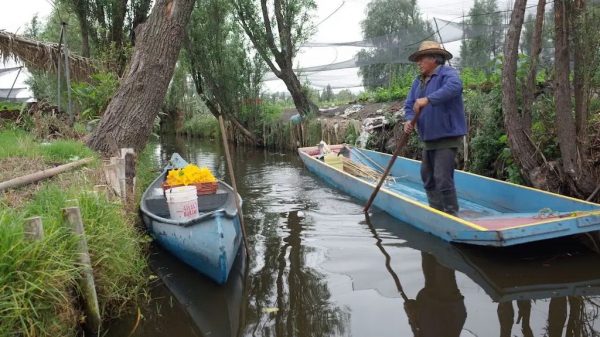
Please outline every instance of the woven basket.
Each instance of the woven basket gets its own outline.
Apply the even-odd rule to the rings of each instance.
[[[203,195],[212,194],[216,193],[218,186],[218,182],[203,182],[205,183],[201,183],[191,184],[187,186],[193,185],[196,186],[197,191],[197,195]],[[183,186],[185,185],[172,185],[174,186],[169,185],[165,182],[162,186],[164,191],[165,190],[175,187]]]

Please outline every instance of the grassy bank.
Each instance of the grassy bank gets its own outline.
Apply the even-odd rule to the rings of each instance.
[[[142,292],[147,277],[143,235],[134,228],[135,214],[126,214],[119,202],[100,197],[92,192],[94,185],[101,183],[100,161],[96,159],[91,165],[44,181],[0,194],[0,318],[0,336],[74,336],[83,317],[79,304],[77,284],[80,268],[75,262],[75,242],[63,224],[61,208],[78,205],[81,210],[93,267],[102,315],[104,319],[117,316],[137,299]],[[77,141],[61,140],[41,144],[21,130],[0,131],[0,180],[5,180],[84,157],[94,156],[93,152]],[[25,218],[40,215],[44,224],[44,237],[42,241],[30,242],[23,239],[23,225]]]

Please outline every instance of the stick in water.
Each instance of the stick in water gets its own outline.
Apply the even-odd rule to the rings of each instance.
[[[397,158],[401,151],[408,141],[411,134],[404,131],[403,132],[397,144],[395,150],[392,157],[378,184],[375,188],[370,197],[366,205],[363,210],[366,214],[370,208],[377,194],[384,182]],[[415,111],[415,115],[410,123],[413,130],[415,126],[420,114],[420,110]]]
[[[246,233],[245,226],[243,219],[243,215],[240,203],[232,162],[230,155],[227,138],[226,131],[223,120],[222,115],[219,115],[219,121],[225,153],[227,162],[228,170],[234,192],[235,200],[243,236],[246,255],[249,259],[249,250]]]

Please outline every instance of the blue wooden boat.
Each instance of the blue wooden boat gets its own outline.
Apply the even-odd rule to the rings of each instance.
[[[184,262],[203,274],[220,284],[224,284],[227,280],[241,242],[241,229],[233,191],[232,187],[220,180],[216,194],[198,196],[200,216],[195,219],[182,222],[170,218],[168,206],[161,187],[168,170],[172,168],[182,168],[188,163],[175,153],[162,173],[154,181],[143,194],[140,205],[142,218],[149,232],[160,245]]]
[[[531,188],[489,178],[457,170],[455,174],[455,182],[461,210],[457,216],[452,216],[428,206],[427,199],[420,178],[420,162],[399,156],[390,172],[390,178],[382,187],[372,204],[398,219],[449,242],[488,246],[508,246],[570,235],[600,231],[600,205]],[[328,164],[320,158],[319,147],[307,147],[298,149],[299,155],[308,169],[331,185],[361,200],[367,200],[377,184],[375,180],[350,174],[342,167]],[[352,147],[346,147],[348,151],[343,151],[352,163],[383,173],[392,155]],[[330,147],[333,153],[337,153],[343,149],[344,145],[335,145]]]

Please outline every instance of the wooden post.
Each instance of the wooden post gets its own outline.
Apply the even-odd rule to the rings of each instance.
[[[126,190],[126,182],[125,178],[121,178],[118,182],[119,184],[119,189],[121,193],[120,196],[123,203],[124,204],[125,204],[127,199]]]
[[[125,177],[126,187],[125,191],[126,199],[126,203],[127,207],[132,208],[135,202],[135,173],[136,167],[135,154],[130,152],[125,154]]]
[[[225,131],[225,127],[222,116],[223,115],[219,115],[219,121],[222,137],[225,152],[227,163],[228,170],[234,192],[234,196],[235,200],[243,236],[246,254],[248,258],[250,257],[249,253],[249,249],[247,240],[247,236],[243,219],[243,215],[239,198],[236,181],[229,149],[227,138]]]
[[[44,236],[43,224],[41,217],[33,217],[25,219],[24,227],[24,235],[25,239],[29,241],[33,241],[42,240]]]
[[[100,329],[101,321],[100,312],[91,263],[83,224],[80,211],[78,207],[63,208],[63,218],[68,224],[71,230],[78,238],[78,245],[77,249],[78,261],[82,268],[82,276],[79,282],[81,292],[84,302],[84,310],[86,317],[86,324],[90,331],[96,332]]]
[[[116,192],[120,197],[124,198],[124,191],[120,188],[124,185],[125,175],[125,159],[117,157],[111,157],[110,160],[112,167],[115,172],[114,177],[115,175],[115,180],[113,184],[116,188]]]

